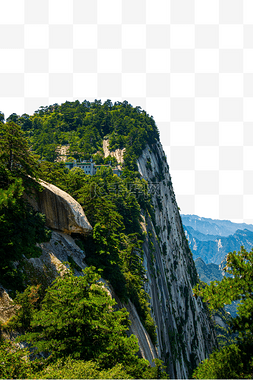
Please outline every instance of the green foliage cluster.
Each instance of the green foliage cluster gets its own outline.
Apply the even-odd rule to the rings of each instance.
[[[237,308],[238,314],[235,318],[231,318],[228,323],[232,332],[238,334],[234,343],[224,347],[219,351],[215,351],[211,356],[198,367],[194,374],[195,378],[245,378],[252,377],[253,373],[253,272],[253,249],[249,253],[242,246],[240,252],[230,252],[227,257],[227,263],[225,271],[232,275],[231,277],[223,277],[222,281],[213,281],[208,285],[202,286],[199,283],[194,289],[195,294],[201,296],[208,305],[210,310],[213,311],[222,308],[226,304],[231,304],[232,301],[239,301]]]
[[[28,289],[23,296],[18,295],[16,302],[21,304],[15,317],[10,320],[6,328],[22,328],[27,330],[25,335],[21,336],[16,340],[29,342],[34,350],[32,356],[44,353],[42,358],[30,361],[27,351],[11,348],[10,343],[2,341],[0,347],[0,355],[1,361],[0,374],[1,378],[19,377],[34,378],[167,378],[162,362],[157,359],[155,368],[150,366],[147,360],[139,358],[136,354],[139,350],[137,338],[132,334],[129,338],[126,333],[130,324],[127,309],[115,310],[116,302],[109,295],[100,279],[100,273],[96,271],[94,267],[84,269],[82,276],[76,276],[70,271],[63,276],[59,276],[46,291],[45,296],[40,304],[36,305],[38,298],[38,288],[32,287]],[[15,369],[10,359],[10,353],[14,358]],[[28,312],[29,318],[23,319]]]
[[[9,119],[13,120],[22,127],[28,137],[33,150],[43,159],[53,162],[59,155],[57,147],[63,145],[69,145],[69,154],[77,159],[89,159],[92,155],[98,163],[102,163],[101,156],[97,153],[102,151],[102,143],[104,138],[109,138],[110,148],[112,150],[126,148],[125,161],[126,169],[133,171],[137,171],[136,160],[147,143],[151,145],[159,139],[159,133],[153,118],[149,116],[146,112],[139,107],[134,107],[126,101],[113,103],[109,100],[103,103],[99,100],[91,102],[85,100],[81,104],[78,100],[74,102],[66,102],[60,105],[56,104],[48,107],[41,107],[31,116],[24,114],[21,117],[15,114],[11,115]]]
[[[142,262],[142,258],[143,254],[142,249],[143,237],[140,226],[140,206],[137,200],[136,195],[128,185],[127,179],[123,179],[114,175],[110,169],[103,169],[94,176],[87,176],[83,185],[76,193],[76,197],[78,201],[83,207],[85,213],[93,228],[93,235],[88,238],[85,242],[86,262],[90,265],[94,265],[99,268],[103,269],[103,275],[111,284],[120,298],[126,301],[129,297],[136,307],[142,321],[154,343],[156,342],[156,335],[154,322],[150,316],[149,298],[143,287],[145,280],[145,273]],[[141,180],[136,179],[130,184],[135,188],[133,189],[145,187]]]
[[[38,178],[38,161],[29,150],[28,143],[20,127],[11,121],[4,124],[0,122],[0,239],[1,243],[0,248],[0,276],[2,285],[11,290],[20,289],[24,288],[24,274],[20,269],[24,258],[36,257],[40,255],[40,251],[35,243],[48,240],[50,233],[45,227],[45,218],[41,213],[35,212],[24,198],[24,193],[31,194],[32,189],[39,188],[34,178]]]
[[[26,359],[29,354],[28,350],[24,349],[17,349],[17,347],[9,341],[0,338],[0,375],[1,379],[29,378],[33,378],[34,371],[34,367],[32,362]]]
[[[233,379],[252,378],[253,370],[253,360],[252,355],[248,352],[243,350],[236,344],[232,344],[224,347],[219,351],[215,351],[211,354],[209,358],[204,360],[195,371],[192,378],[199,379]],[[250,347],[252,351],[252,347]]]

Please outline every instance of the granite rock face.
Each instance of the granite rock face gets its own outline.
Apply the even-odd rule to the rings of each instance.
[[[184,232],[173,188],[168,165],[161,144],[157,143],[151,147],[147,146],[138,160],[138,168],[142,177],[148,182],[154,207],[154,215],[143,214],[143,228],[147,231],[146,240],[144,244],[144,263],[148,280],[146,289],[150,296],[152,314],[157,326],[158,347],[158,356],[165,361],[171,378],[188,378],[192,370],[198,363],[207,358],[217,343],[213,324],[201,299],[193,297],[192,289],[197,282],[197,274],[193,259]]]
[[[46,218],[46,224],[50,229],[61,231],[68,234],[77,233],[85,235],[91,233],[92,228],[80,204],[67,193],[55,186],[44,181],[40,180],[40,184],[43,188],[43,192],[38,192],[34,198],[29,198],[29,201],[35,209],[45,214]]]
[[[4,323],[8,321],[15,313],[16,307],[13,303],[12,299],[9,296],[5,289],[0,285],[0,322]]]
[[[104,154],[105,158],[109,156],[109,155],[116,158],[117,162],[120,164],[122,164],[124,160],[123,159],[125,148],[121,149],[117,149],[114,151],[110,151],[109,148],[109,140],[103,140],[103,146]]]

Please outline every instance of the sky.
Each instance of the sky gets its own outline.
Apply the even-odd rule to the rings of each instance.
[[[148,114],[153,116],[160,131],[160,137],[166,154],[177,202],[182,214],[194,214],[204,217],[230,220],[237,222],[253,223],[253,64],[253,0],[49,0],[0,0],[1,17],[0,22],[0,109],[7,117],[14,112],[20,115],[26,113],[31,114],[41,106],[76,100],[110,99],[114,102],[126,100],[134,106],[141,106]]]

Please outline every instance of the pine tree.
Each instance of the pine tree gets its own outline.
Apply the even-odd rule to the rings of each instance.
[[[16,177],[21,178],[25,184],[27,188],[31,187],[33,182],[31,178],[38,178],[38,160],[29,149],[27,140],[24,135],[20,126],[11,121],[4,124],[5,123],[0,122],[0,184],[1,188],[8,186]]]
[[[227,263],[225,270],[233,276],[231,277],[223,277],[222,281],[214,281],[204,287],[199,284],[193,289],[195,295],[203,297],[203,301],[207,302],[210,310],[216,310],[236,300],[240,301],[237,307],[238,315],[229,322],[232,332],[238,332],[238,337],[235,343],[225,347],[221,350],[213,353],[209,359],[205,360],[198,368],[195,373],[195,378],[230,378],[231,375],[234,378],[246,378],[253,375],[253,281],[253,248],[249,253],[242,246],[239,252],[230,252],[227,257]]]
[[[33,188],[39,188],[38,183],[33,179],[38,177],[38,160],[29,150],[27,141],[20,127],[12,121],[5,124],[0,122],[0,239],[1,243],[0,248],[0,272],[1,284],[9,289],[22,289],[24,285],[23,281],[24,277],[22,273],[13,262],[17,261],[21,262],[24,254],[27,258],[40,255],[40,250],[35,244],[49,239],[49,231],[45,229],[45,219],[43,215],[34,211],[30,205],[23,198],[24,193],[31,193]]]
[[[137,378],[142,377],[145,371],[151,375],[161,371],[163,367],[161,361],[157,362],[157,368],[151,371],[148,361],[140,359],[136,355],[139,349],[137,338],[132,334],[129,338],[126,333],[129,327],[130,323],[126,309],[115,310],[116,301],[111,298],[100,279],[100,274],[92,267],[87,267],[83,272],[83,276],[74,276],[72,272],[67,272],[63,277],[59,276],[47,290],[41,305],[41,310],[34,311],[29,332],[17,339],[20,341],[24,340],[32,344],[37,353],[41,352],[50,355],[50,360],[55,361],[62,358],[71,358],[75,360],[88,361],[92,360],[98,363],[100,369],[110,369],[121,363],[128,374]]]

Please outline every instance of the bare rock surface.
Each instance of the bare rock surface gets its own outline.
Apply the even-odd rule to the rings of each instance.
[[[34,270],[34,275],[38,277],[41,276],[45,277],[50,282],[54,280],[56,276],[64,272],[67,268],[65,264],[69,259],[71,257],[75,263],[79,270],[74,269],[75,273],[77,274],[87,267],[86,263],[84,262],[85,254],[83,250],[77,245],[72,237],[67,234],[57,231],[53,231],[52,236],[49,242],[39,244],[39,246],[42,250],[41,256],[37,258],[30,258],[28,261],[32,266]]]
[[[154,207],[154,214],[152,218],[146,212],[142,217],[142,229],[148,232],[144,244],[144,262],[147,278],[146,290],[150,296],[152,315],[157,326],[158,350],[158,357],[165,361],[171,378],[189,378],[192,370],[198,363],[208,357],[217,343],[213,324],[201,299],[193,297],[192,289],[197,282],[197,274],[193,259],[184,232],[174,192],[166,158],[160,143],[156,143],[151,146],[147,146],[143,151],[137,162],[139,171],[142,177],[148,181]]]
[[[129,300],[128,304],[124,305],[129,313],[129,318],[131,322],[131,323],[129,330],[129,334],[133,334],[137,337],[139,345],[140,353],[141,356],[149,361],[151,365],[153,364],[152,360],[159,357],[156,349],[153,344],[149,335],[144,327],[141,322],[138,314],[135,307],[131,301]]]
[[[58,159],[57,157],[56,162],[60,162],[63,161],[63,162],[67,161],[67,157],[70,145],[61,145],[63,146],[59,146],[56,150],[58,154]]]
[[[37,194],[37,199],[33,198],[29,198],[29,201],[35,209],[45,214],[46,218],[46,224],[50,229],[61,231],[68,234],[74,233],[78,233],[86,235],[92,231],[92,228],[80,204],[72,197],[69,194],[57,187],[44,181],[40,180],[40,184],[45,189]]]
[[[114,151],[110,151],[109,148],[109,140],[103,140],[103,147],[105,158],[109,156],[109,155],[115,157],[116,159],[119,164],[122,164],[124,160],[123,159],[125,148],[121,149],[117,149]]]
[[[16,309],[15,305],[14,305],[12,300],[9,296],[5,289],[0,286],[0,322],[4,323],[8,321],[8,319],[12,317],[15,313],[15,309]]]

